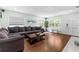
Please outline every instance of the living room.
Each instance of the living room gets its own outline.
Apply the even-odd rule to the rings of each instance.
[[[70,52],[70,51],[74,52],[79,51],[78,49],[79,43],[78,36],[79,38],[79,33],[78,29],[79,23],[78,25],[79,21],[78,22],[79,15],[78,17],[79,13],[79,7],[77,6],[1,6],[0,9],[0,34],[1,38],[0,45],[0,52],[50,52],[48,51],[53,52]]]

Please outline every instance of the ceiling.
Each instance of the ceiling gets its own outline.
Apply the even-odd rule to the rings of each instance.
[[[26,13],[39,16],[44,17],[48,17],[59,14],[70,12],[75,9],[77,8],[73,6],[1,6],[1,8],[2,8],[15,11]]]

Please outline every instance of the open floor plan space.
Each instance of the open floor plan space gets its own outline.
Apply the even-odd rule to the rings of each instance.
[[[0,52],[79,52],[79,6],[0,6]]]

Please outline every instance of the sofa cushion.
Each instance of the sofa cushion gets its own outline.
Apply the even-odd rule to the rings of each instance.
[[[3,30],[0,32],[3,32],[7,34],[8,36],[9,32],[6,28],[0,28]]]
[[[18,30],[18,32],[24,32],[25,30],[25,28],[23,27],[19,27]]]
[[[25,31],[31,31],[31,27],[30,26],[28,27],[24,27],[25,29]]]
[[[33,30],[36,30],[36,27],[31,27],[33,32]]]
[[[18,27],[8,27],[9,33],[17,33],[18,31]]]
[[[41,30],[41,27],[36,27],[36,30]]]
[[[32,27],[32,30],[41,30],[41,27]]]
[[[0,29],[0,39],[6,39],[4,38],[8,39],[8,32],[6,30]]]

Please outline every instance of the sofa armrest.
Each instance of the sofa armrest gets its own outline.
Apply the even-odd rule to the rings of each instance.
[[[19,40],[24,38],[24,36],[18,35],[16,36],[10,36],[10,37],[6,39],[7,38],[3,39],[0,39],[0,43],[11,42],[12,41]]]

